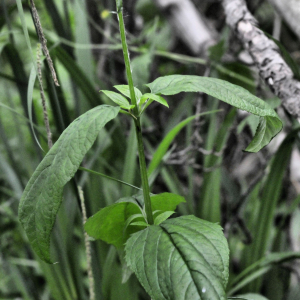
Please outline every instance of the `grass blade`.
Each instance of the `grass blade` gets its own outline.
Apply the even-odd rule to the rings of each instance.
[[[165,136],[163,140],[154,154],[151,162],[148,168],[148,176],[150,176],[153,171],[158,167],[167,151],[170,145],[174,139],[180,131],[183,128],[198,116],[202,116],[204,115],[211,114],[221,111],[219,110],[214,110],[216,111],[211,111],[202,113],[194,116],[192,116],[186,119],[181,122],[176,126]]]
[[[35,66],[33,66],[31,70],[28,84],[27,95],[27,103],[28,113],[30,124],[32,131],[34,137],[36,142],[42,151],[44,151],[41,145],[40,144],[35,132],[33,124],[32,113],[33,97],[33,93],[34,85],[36,80],[37,74]]]

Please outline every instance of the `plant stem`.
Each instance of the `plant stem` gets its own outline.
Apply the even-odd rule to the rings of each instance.
[[[145,206],[145,211],[147,216],[147,220],[150,225],[154,224],[153,217],[151,204],[150,195],[150,190],[149,186],[147,170],[144,151],[141,128],[140,117],[138,117],[137,120],[134,120],[136,128],[136,132],[138,144],[139,159],[140,165],[140,170],[143,189],[144,200]]]
[[[125,27],[123,17],[123,12],[122,1],[116,0],[118,20],[119,22],[119,26],[122,44],[123,53],[126,70],[126,73],[129,86],[131,99],[132,103],[135,107],[133,109],[134,114],[137,119],[134,119],[136,130],[136,134],[138,143],[138,147],[140,168],[141,177],[145,207],[146,214],[148,223],[151,225],[154,223],[151,205],[150,194],[146,164],[142,136],[141,126],[138,107],[135,95],[133,82],[131,70],[129,54],[126,40]]]
[[[135,95],[133,82],[131,70],[130,61],[127,43],[126,38],[125,27],[123,17],[122,7],[117,7],[117,13],[119,22],[119,26],[121,38],[123,54],[124,58],[125,65],[127,78],[129,86],[131,99],[132,104],[136,106],[133,109],[135,114],[138,115],[138,110],[137,103]]]

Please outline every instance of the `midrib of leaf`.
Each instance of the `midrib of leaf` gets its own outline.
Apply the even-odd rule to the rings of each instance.
[[[191,241],[181,234],[177,232],[174,234],[177,234],[195,249],[195,253],[196,252],[202,257],[203,261],[207,264],[207,268],[211,269],[215,276],[219,277],[219,279],[223,281],[223,278],[220,278],[219,274],[215,273],[213,268],[211,268],[211,266],[207,260],[199,250],[195,247]],[[192,277],[192,272],[196,270],[191,270],[184,256],[180,250],[176,245],[171,233],[168,233],[161,225],[162,230],[169,236],[171,241],[174,246],[175,249],[177,250],[184,261],[186,265],[187,265]],[[181,227],[191,230],[201,235],[203,239],[207,240],[210,245],[215,249],[218,254],[224,265],[224,262],[221,255],[220,255],[219,251],[211,241],[203,234],[198,232],[198,231],[185,226],[181,225]],[[211,283],[213,287],[213,282],[211,281],[206,277]],[[193,281],[196,287],[196,283],[193,277]],[[200,294],[198,287],[197,288],[197,289]],[[203,273],[199,272],[200,273],[204,275]],[[216,293],[218,292],[215,289]],[[220,271],[223,273],[224,269],[223,271]],[[174,223],[173,226],[175,225],[176,226]]]
[[[197,295],[204,299],[211,297],[214,299],[225,299],[225,293],[224,286],[227,280],[227,273],[225,274],[218,268],[217,275],[213,269],[215,262],[213,256],[208,253],[209,249],[213,249],[222,256],[227,257],[227,245],[223,245],[224,241],[215,245],[205,242],[205,248],[201,254],[201,248],[197,247],[203,242],[203,234],[195,245],[192,240],[193,235],[197,236],[198,232],[193,230],[194,222],[192,222],[190,227],[181,226],[186,221],[193,221],[188,218],[184,218],[187,220],[174,221],[168,220],[159,226],[151,226],[147,228],[147,232],[141,231],[129,241],[131,247],[126,249],[126,258],[130,266],[136,274],[148,293],[156,300],[174,299],[174,293],[180,292],[175,299],[188,300],[191,295]],[[206,226],[208,235],[211,229],[215,236],[214,240],[222,234],[219,227],[210,226]],[[183,280],[185,289],[181,290],[176,284]],[[202,290],[205,286],[207,290],[207,296]],[[154,263],[161,268],[155,268]],[[225,263],[221,257],[220,262]],[[183,233],[187,230],[187,236]],[[222,254],[218,251],[223,249]]]
[[[162,230],[168,237],[170,241],[174,247],[174,250],[170,253],[170,257],[172,256],[174,251],[175,251],[177,250],[181,258],[184,262],[191,276],[191,280],[196,288],[199,295],[200,295],[200,291],[193,276],[193,272],[196,270],[191,270],[191,269],[184,256],[181,252],[179,248],[177,247],[175,242],[172,237],[171,234],[166,231],[166,229],[161,226],[160,227]],[[199,253],[195,247],[181,235],[181,236],[187,243],[191,244],[194,249]],[[205,262],[209,265],[206,260],[200,252],[200,254],[201,256]],[[170,271],[171,271],[171,266],[169,267]],[[204,275],[203,273],[199,271],[202,275]],[[187,290],[186,288],[185,295]],[[215,291],[216,293],[216,290]]]
[[[282,128],[282,123],[275,111],[265,102],[253,95],[248,91],[240,87],[220,79],[189,75],[169,75],[171,76],[159,77],[153,82],[146,85],[151,89],[152,93],[166,95],[173,95],[182,92],[203,92],[221,100],[233,106],[264,118],[265,119],[261,119],[260,123],[253,139],[245,150],[251,152],[256,152],[268,144],[273,137],[277,135]]]

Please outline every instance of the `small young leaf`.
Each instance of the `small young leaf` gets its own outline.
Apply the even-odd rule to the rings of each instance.
[[[275,111],[270,108],[268,104],[255,96],[243,88],[222,80],[214,78],[196,76],[182,75],[172,75],[158,78],[153,82],[146,85],[151,89],[152,93],[167,95],[171,95],[183,92],[203,92],[238,108],[259,116],[261,117],[259,125],[257,128],[256,133],[252,141],[245,151],[254,152],[258,151],[269,143],[273,137],[277,135],[282,130],[282,123]]]
[[[121,108],[128,109],[128,110],[134,107],[134,106],[129,104],[128,100],[126,98],[119,94],[111,91],[103,90],[101,91],[114,102],[120,106]]]
[[[122,198],[116,203],[112,205],[106,207],[102,209],[94,215],[87,220],[84,227],[87,233],[92,237],[96,239],[100,239],[119,248],[123,246],[126,241],[127,237],[133,232],[137,232],[132,227],[129,231],[129,227],[125,233],[126,223],[129,217],[133,215],[140,215],[141,212],[140,207],[133,197],[128,197]]]
[[[123,246],[131,234],[137,232],[141,228],[129,226],[129,225],[142,226],[142,221],[145,227],[144,204],[143,195],[133,195],[135,196],[122,198],[112,205],[105,207],[87,220],[84,227],[87,233],[92,237],[96,239],[100,239],[119,248]],[[152,195],[151,198],[153,212],[158,210],[161,212],[170,211],[174,211],[179,203],[185,202],[184,198],[178,195],[169,193],[162,193],[164,194]],[[131,222],[137,218],[136,222]]]
[[[157,216],[154,221],[154,225],[158,225],[165,221],[166,220],[172,215],[176,212],[173,211],[167,211]]]
[[[127,228],[132,222],[134,220],[138,218],[144,219],[144,216],[141,214],[133,214],[135,215],[131,215],[126,221],[124,225],[124,230],[123,228],[124,232]]]
[[[148,224],[147,223],[142,221],[137,221],[139,222],[134,222],[129,225],[136,226],[143,226],[147,227],[150,225]]]
[[[151,93],[147,93],[143,95],[140,100],[140,105],[141,105],[148,99],[154,100],[154,101],[158,102],[167,107],[169,107],[168,104],[164,98],[158,95],[156,95]]]
[[[125,249],[126,254],[125,258],[128,265],[136,275],[140,282],[151,297],[156,300],[174,299],[179,300],[204,299],[211,299],[226,300],[225,288],[228,280],[229,249],[227,243],[220,226],[197,218],[193,216],[184,216],[179,218],[169,219],[157,226],[156,225],[150,226],[145,229],[134,234],[128,239]]]
[[[87,112],[75,120],[62,134],[58,140],[44,158],[35,171],[28,183],[21,198],[19,208],[19,219],[24,229],[33,248],[41,259],[51,264],[50,253],[50,235],[55,222],[56,216],[62,201],[63,188],[68,181],[73,177],[86,153],[91,147],[98,135],[100,130],[105,126],[105,124],[117,116],[120,108],[106,105],[101,105]]]
[[[114,88],[115,88],[124,95],[129,98],[131,98],[130,93],[129,86],[127,85],[115,85]],[[142,95],[141,91],[137,88],[134,87],[135,94],[137,102],[139,102],[139,101],[142,96]]]

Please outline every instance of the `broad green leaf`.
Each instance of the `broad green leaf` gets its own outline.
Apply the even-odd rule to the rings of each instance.
[[[106,207],[102,209],[94,215],[87,220],[84,227],[87,233],[92,237],[96,239],[100,239],[119,248],[123,246],[130,233],[135,232],[133,228],[128,229],[125,234],[124,230],[128,224],[126,224],[129,217],[140,214],[141,212],[139,205],[134,198],[130,197],[122,198],[116,203]],[[141,222],[143,219],[142,214],[141,216]]]
[[[130,109],[134,107],[133,105],[130,105],[127,99],[121,95],[117,93],[111,91],[103,90],[101,91],[114,102],[120,106],[121,107],[125,109]]]
[[[158,95],[156,95],[151,93],[147,93],[143,95],[140,100],[140,104],[146,103],[144,102],[148,99],[150,99],[160,103],[161,104],[167,107],[169,107],[168,104],[164,98]]]
[[[173,211],[175,211],[176,207],[181,203],[182,203],[186,202],[184,198],[181,196],[171,193],[160,193],[162,194],[152,195],[150,196],[152,209],[153,212],[158,210],[162,212]]]
[[[130,93],[129,86],[127,85],[115,85],[114,88],[115,88],[120,92],[126,96],[126,97],[131,98]],[[137,88],[134,87],[135,94],[137,102],[139,101],[142,96],[142,95],[141,91]]]
[[[87,220],[84,227],[87,233],[92,237],[96,239],[100,239],[119,248],[123,246],[131,234],[141,229],[140,227],[130,227],[129,225],[141,225],[136,223],[137,222],[144,222],[145,218],[147,217],[143,216],[144,210],[144,201],[142,195],[133,195],[135,196],[122,198],[115,203],[102,209]],[[160,210],[162,213],[166,211],[174,211],[179,203],[185,202],[184,197],[169,193],[165,193],[151,196],[152,210]],[[136,222],[131,223],[134,219]]]
[[[154,221],[154,225],[158,225],[160,224],[166,220],[172,215],[176,212],[172,211],[167,211],[165,212],[164,212],[156,217]]]
[[[154,225],[147,228],[132,235],[128,240],[125,248],[126,254],[125,258],[128,266],[134,271],[138,279],[152,299],[159,300],[165,300],[170,299],[178,300],[205,299],[226,300],[225,288],[227,283],[228,277],[229,252],[227,242],[222,232],[222,228],[218,225],[197,218],[193,216],[183,216],[183,217],[167,220],[158,226]]]
[[[229,299],[233,299],[254,300],[269,300],[263,296],[262,295],[249,293],[249,294],[240,295],[233,297],[227,298]]]
[[[131,222],[132,224],[132,221],[138,218],[142,218],[143,220],[144,216],[141,214],[133,214],[135,215],[131,215],[126,221],[124,225],[123,231],[127,229],[127,228],[130,224]]]
[[[22,196],[19,207],[19,219],[25,230],[29,240],[33,248],[42,260],[51,263],[50,254],[50,235],[55,222],[56,216],[62,201],[63,188],[68,181],[73,177],[85,155],[94,142],[99,132],[105,124],[117,116],[120,107],[114,107],[103,105],[95,108],[89,111],[78,118],[64,131],[58,140],[44,158],[35,171],[27,185]]]
[[[183,92],[202,92],[212,96],[238,108],[259,116],[260,116],[260,122],[256,131],[256,133],[252,141],[246,149],[246,151],[252,152],[256,152],[268,144],[274,136],[278,134],[282,128],[282,123],[275,111],[270,108],[268,104],[255,96],[243,88],[222,80],[214,78],[184,75],[172,75],[158,78],[153,82],[147,85],[151,90],[151,92],[156,94],[171,95]]]

